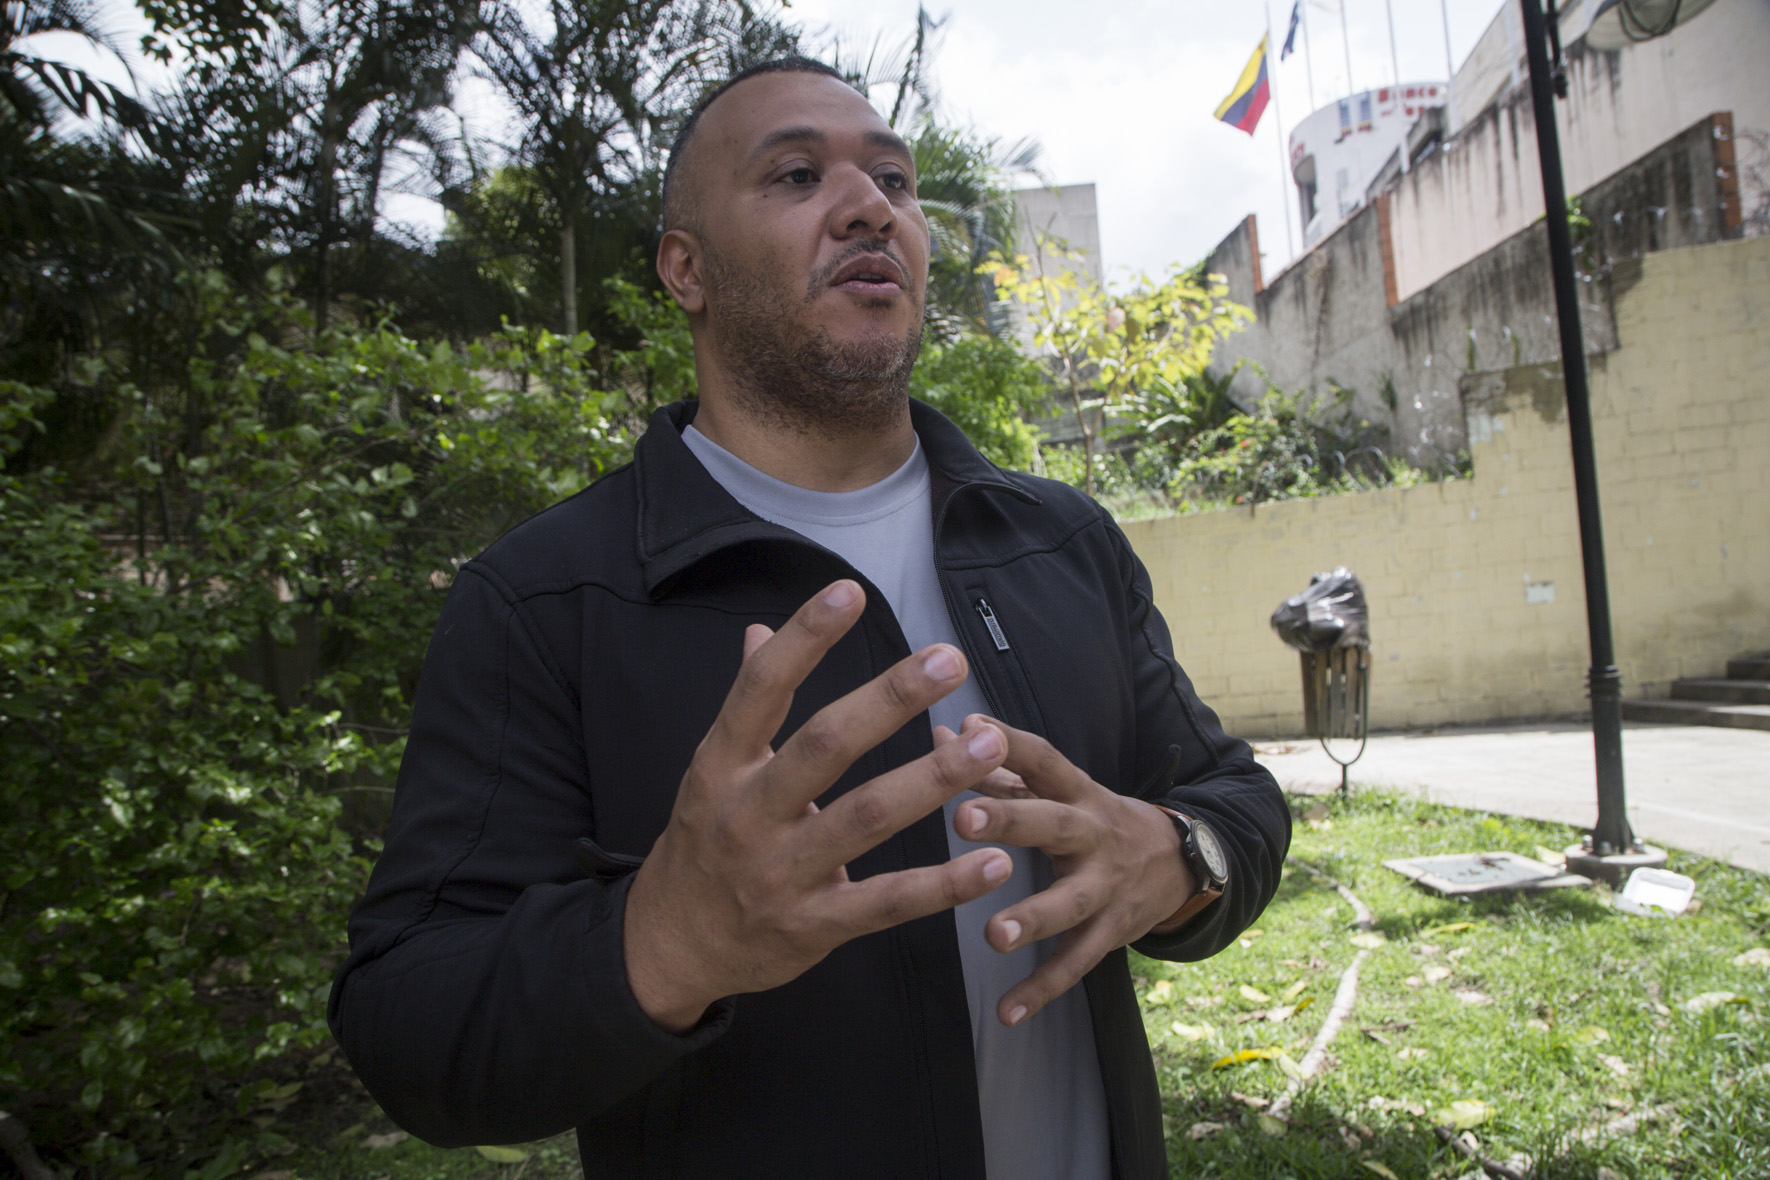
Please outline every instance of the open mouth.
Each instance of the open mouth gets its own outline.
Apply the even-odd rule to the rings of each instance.
[[[891,259],[884,255],[870,254],[853,259],[838,270],[831,283],[835,287],[855,291],[880,294],[897,292],[904,289],[902,269]]]

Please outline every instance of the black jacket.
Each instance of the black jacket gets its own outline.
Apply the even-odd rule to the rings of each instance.
[[[969,1018],[953,921],[945,912],[847,943],[788,986],[722,1001],[689,1033],[673,1036],[647,1020],[626,985],[621,928],[629,876],[667,822],[678,783],[737,671],[746,624],[776,625],[837,576],[866,580],[836,555],[745,510],[713,480],[679,438],[693,405],[661,410],[629,465],[519,526],[459,571],[426,659],[384,851],[349,925],[351,952],[331,993],[330,1026],[365,1084],[395,1122],[447,1146],[524,1141],[578,1127],[586,1177],[860,1177],[982,1180],[984,1169]],[[1009,724],[1041,733],[1099,782],[1209,819],[1233,858],[1228,892],[1179,933],[1137,945],[1154,957],[1197,960],[1224,947],[1257,916],[1275,891],[1290,835],[1289,813],[1272,778],[1198,700],[1177,663],[1143,568],[1105,511],[1067,486],[994,468],[942,417],[918,403],[913,416],[931,467],[938,570],[954,621],[993,712]],[[1085,978],[1111,1122],[1115,1174],[1125,1180],[1167,1176],[1157,1083],[1124,952],[1117,951]],[[910,654],[885,598],[870,587],[866,612],[798,692],[783,738],[815,710]],[[949,857],[939,809],[849,866],[856,878]],[[924,716],[863,757],[820,803],[932,748]],[[980,615],[987,601],[1008,646],[1000,651]]]

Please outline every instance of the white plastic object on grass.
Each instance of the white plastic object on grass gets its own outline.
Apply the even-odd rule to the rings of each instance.
[[[1632,872],[1622,892],[1614,898],[1615,908],[1628,913],[1651,916],[1672,917],[1684,911],[1695,893],[1695,881],[1681,874],[1662,869],[1643,867]]]

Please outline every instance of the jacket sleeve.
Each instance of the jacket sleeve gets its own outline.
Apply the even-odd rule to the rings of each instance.
[[[1255,761],[1250,745],[1225,733],[1215,713],[1201,701],[1175,657],[1168,627],[1155,606],[1148,573],[1115,523],[1109,524],[1128,595],[1138,729],[1138,795],[1209,823],[1221,837],[1231,864],[1225,893],[1180,929],[1162,936],[1147,936],[1132,945],[1141,953],[1158,959],[1190,961],[1206,958],[1226,947],[1261,914],[1276,892],[1291,836],[1291,812],[1271,773]]]
[[[569,1129],[620,1100],[722,1032],[731,1017],[730,1003],[718,1004],[695,1028],[678,1037],[648,1020],[629,989],[622,948],[622,920],[630,875],[595,871],[594,829],[578,702],[508,591],[490,570],[469,562],[451,591],[425,661],[383,851],[349,923],[350,952],[333,986],[328,1014],[331,1030],[367,1088],[393,1120],[425,1140],[448,1146],[532,1140]]]

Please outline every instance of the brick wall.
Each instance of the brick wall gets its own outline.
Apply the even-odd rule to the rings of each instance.
[[[1371,601],[1373,645],[1372,718],[1377,729],[1578,714],[1585,709],[1583,679],[1589,659],[1568,434],[1557,366],[1528,365],[1463,380],[1474,475],[1468,480],[1125,524],[1126,532],[1148,567],[1183,665],[1232,730],[1254,738],[1302,732],[1298,657],[1271,633],[1266,619],[1274,606],[1306,585],[1310,572],[1345,563],[1362,577]],[[1620,265],[1614,278],[1617,349],[1591,358],[1595,430],[1616,643],[1628,697],[1663,696],[1676,676],[1719,674],[1725,658],[1770,642],[1770,237],[1654,253]]]

